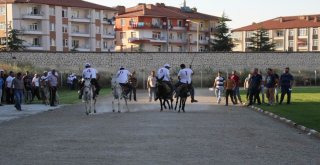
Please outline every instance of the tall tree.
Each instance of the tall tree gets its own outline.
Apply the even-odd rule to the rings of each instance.
[[[227,25],[226,22],[229,21],[229,20],[225,14],[224,12],[222,16],[219,20],[218,25],[215,30],[214,35],[214,39],[211,40],[211,51],[232,51],[232,48],[235,46],[232,41],[231,37],[230,30]]]
[[[249,41],[251,42],[251,46],[247,48],[252,51],[274,51],[275,43],[272,42],[269,37],[268,32],[266,29],[261,28],[255,32],[251,38],[249,38]]]
[[[15,51],[22,50],[26,47],[23,44],[24,40],[23,40],[19,38],[18,37],[18,36],[20,32],[19,30],[13,29],[10,32],[9,30],[8,39],[8,46],[11,51]]]

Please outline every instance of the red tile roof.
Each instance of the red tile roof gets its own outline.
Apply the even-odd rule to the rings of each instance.
[[[101,10],[109,10],[116,11],[116,9],[109,7],[96,4],[80,0],[7,0],[7,3],[27,3],[44,4],[57,6],[74,7],[85,8],[89,8]],[[6,2],[0,1],[0,4],[4,4]]]
[[[179,8],[169,6],[161,5],[145,4],[145,8],[143,4],[142,5],[138,5],[130,8],[127,8],[124,14],[119,14],[118,18],[123,18],[139,16],[145,16],[164,17],[172,18],[189,19],[198,19],[213,20],[217,20],[221,17],[218,17],[201,13],[197,12],[184,12]]]
[[[257,30],[261,28],[268,29],[266,30],[283,29],[301,28],[314,27],[320,27],[320,15],[303,15],[299,16],[293,16],[279,17],[269,20],[247,26],[242,27],[237,29],[232,30],[232,32],[243,31],[252,31]]]

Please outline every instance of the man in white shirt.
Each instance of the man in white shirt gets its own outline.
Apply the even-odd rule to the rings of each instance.
[[[225,78],[221,76],[221,74],[219,71],[218,74],[216,78],[215,79],[213,87],[215,88],[215,94],[217,98],[217,103],[220,104],[223,91],[224,91],[224,86]]]
[[[10,70],[9,75],[6,79],[5,82],[6,86],[5,84],[6,88],[6,103],[9,104],[13,104],[14,102],[14,96],[12,92],[11,93],[12,89],[12,82],[14,78],[14,73],[15,72],[11,71]]]
[[[181,68],[178,74],[178,76],[179,82],[175,85],[176,89],[176,91],[177,95],[176,93],[177,96],[180,91],[178,90],[180,89],[179,86],[183,84],[189,84],[189,89],[191,96],[191,103],[195,102],[199,102],[198,101],[194,99],[194,87],[192,85],[192,80],[191,76],[193,75],[193,72],[191,68],[186,68],[185,64],[181,64],[180,67]]]
[[[128,70],[123,67],[120,67],[119,71],[116,74],[117,81],[120,85],[121,86],[129,89],[127,90],[125,90],[124,96],[127,97],[127,96],[130,92],[132,90],[132,86],[129,83],[129,76],[132,75]]]
[[[162,79],[162,82],[166,83],[169,87],[170,89],[170,93],[172,94],[174,89],[172,84],[171,82],[170,73],[169,69],[171,68],[169,64],[165,64],[164,66],[159,69],[157,73],[157,77],[158,79]],[[156,96],[155,101],[158,99],[158,96]]]
[[[96,90],[95,91],[95,95],[99,95],[100,87],[99,82],[98,84],[99,75],[96,69],[95,68],[91,68],[91,64],[87,63],[85,64],[85,68],[82,73],[82,78],[85,79],[91,79],[91,84],[95,86]],[[84,81],[80,84],[81,88],[79,98],[80,99],[82,98],[82,94],[83,90]]]

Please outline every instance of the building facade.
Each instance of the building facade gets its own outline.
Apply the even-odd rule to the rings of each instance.
[[[99,52],[104,51],[115,51],[115,33],[114,26],[115,22],[116,10],[108,7],[95,4],[80,0],[67,0],[69,1],[53,0],[48,1],[46,0],[7,0],[7,4],[1,1],[0,4],[0,34],[2,45],[6,40],[6,23],[7,25],[7,30],[16,29],[20,31],[19,36],[25,41],[24,44],[27,50],[40,51],[62,51],[66,52],[71,51],[95,51]]]
[[[320,51],[319,35],[320,25],[320,15],[305,15],[301,16],[280,17],[247,26],[232,30],[233,43],[234,42],[236,46],[232,51],[239,51],[243,52],[247,51],[250,46],[249,38],[251,38],[255,31],[261,28],[266,29],[268,32],[269,37],[274,44],[275,42],[275,51],[292,51],[296,52],[301,51]]]
[[[191,52],[204,51],[208,50],[210,37],[218,23],[219,17],[217,17],[197,12],[195,8],[192,9],[187,7],[185,2],[183,7],[179,8],[168,6],[162,3],[154,4],[139,4],[135,7],[127,8],[120,6],[117,7],[119,13],[116,19],[116,51],[125,52]]]

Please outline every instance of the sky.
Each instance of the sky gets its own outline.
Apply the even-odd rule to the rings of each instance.
[[[252,24],[254,22],[259,22],[281,16],[300,15],[316,14],[320,14],[319,0],[270,0],[266,1],[260,0],[187,0],[187,6],[192,7],[196,7],[198,10],[198,12],[216,16],[221,16],[223,12],[229,17],[232,21],[227,24],[232,29],[238,28]],[[87,1],[106,6],[113,7],[119,5],[130,7],[137,5],[139,3],[153,3],[151,4],[160,3],[164,3],[170,6],[181,7],[183,3],[183,0],[112,0],[85,0]]]

